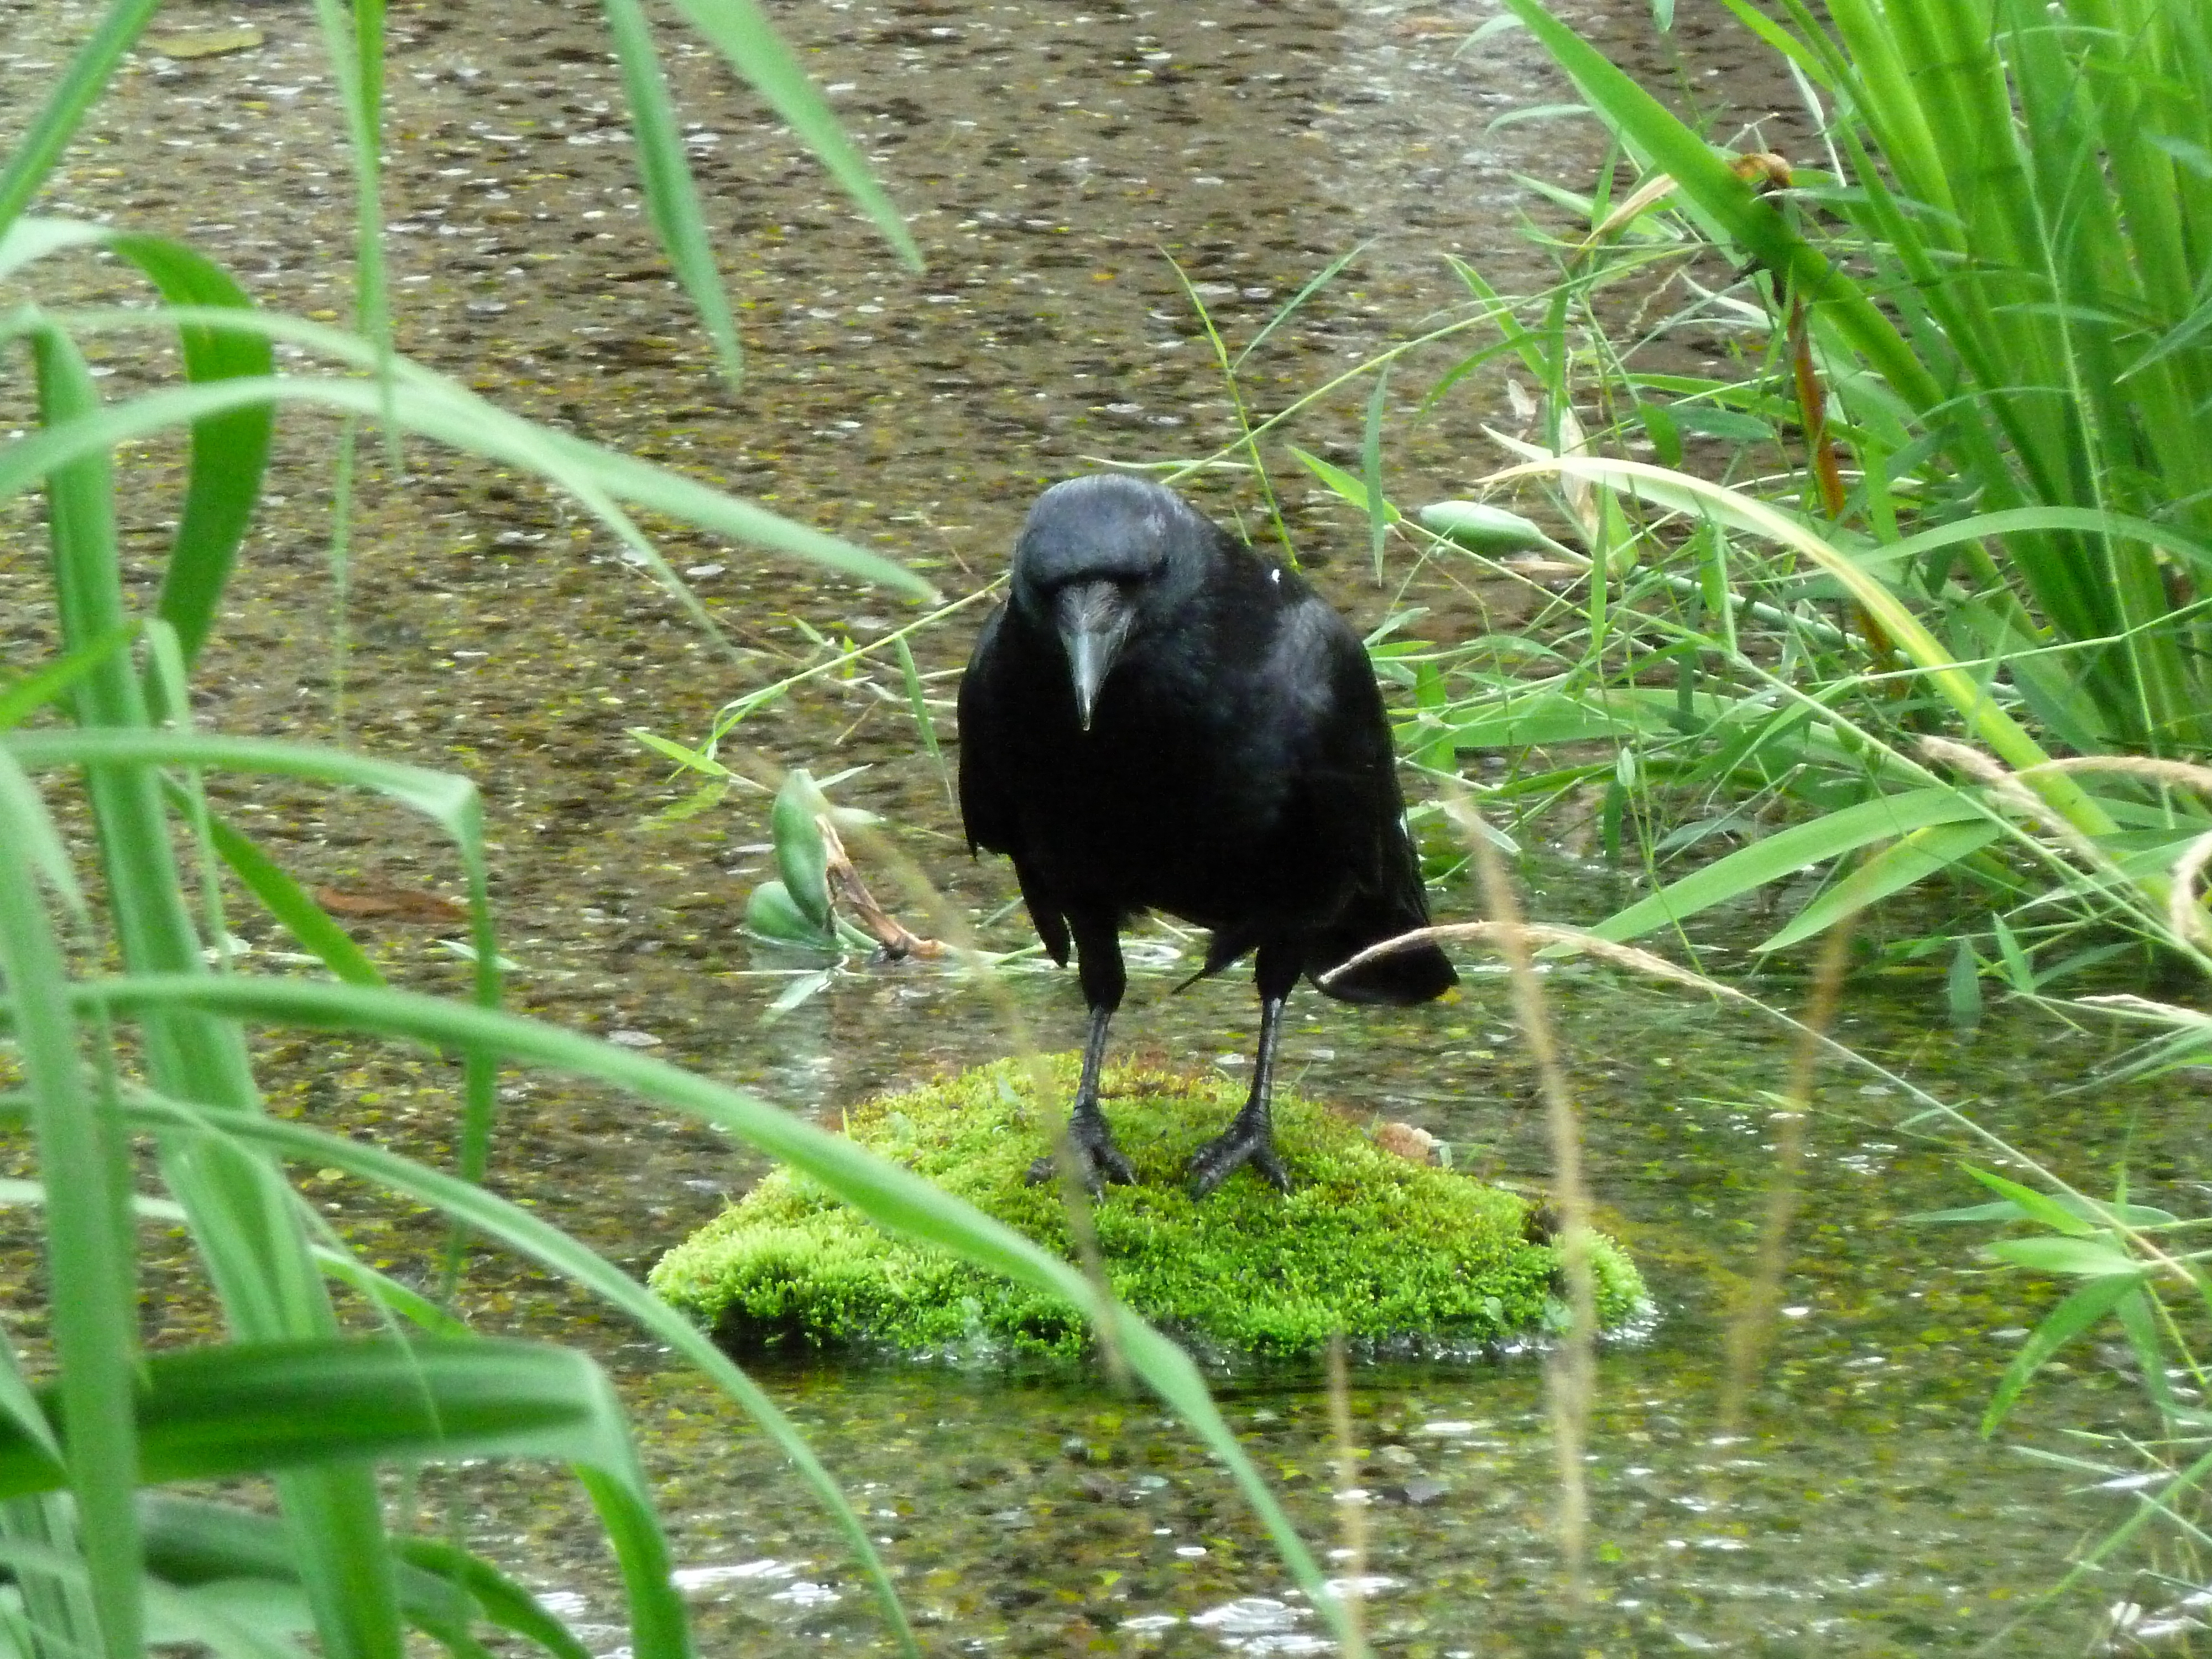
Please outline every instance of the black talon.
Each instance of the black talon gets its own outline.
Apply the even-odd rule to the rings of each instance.
[[[1115,986],[1110,1000],[1094,1000],[1077,1096],[1066,1125],[1066,1136],[1085,1186],[1094,1198],[1103,1194],[1103,1184],[1134,1185],[1138,1182],[1133,1165],[1115,1143],[1099,1104],[1099,1083],[1108,1024],[1120,991]],[[1039,1185],[1057,1178],[1060,1167],[1055,1154],[1049,1152],[1033,1162],[1025,1176],[1028,1184]]]
[[[1254,1124],[1241,1112],[1229,1129],[1194,1153],[1187,1170],[1193,1194],[1201,1198],[1212,1193],[1235,1169],[1246,1164],[1279,1191],[1288,1194],[1292,1184],[1273,1147],[1270,1129],[1263,1121]]]
[[[1297,962],[1292,957],[1286,964],[1273,947],[1261,947],[1255,975],[1261,988],[1261,1026],[1252,1087],[1248,1100],[1224,1133],[1200,1148],[1192,1158],[1186,1171],[1194,1196],[1206,1197],[1237,1168],[1245,1164],[1285,1194],[1292,1185],[1275,1150],[1272,1137],[1271,1094],[1283,1000],[1297,974]]]

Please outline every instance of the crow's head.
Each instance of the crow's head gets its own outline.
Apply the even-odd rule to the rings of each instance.
[[[1046,490],[1031,508],[1016,546],[1012,578],[1012,604],[1031,624],[1054,632],[1066,650],[1080,724],[1087,731],[1101,688],[1130,632],[1141,628],[1148,613],[1169,613],[1202,580],[1218,533],[1213,525],[1164,486],[1122,474],[1102,474],[1065,481]]]

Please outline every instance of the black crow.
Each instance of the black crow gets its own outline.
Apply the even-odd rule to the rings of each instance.
[[[1108,1025],[1126,988],[1118,929],[1139,912],[1157,908],[1212,930],[1201,977],[1254,952],[1262,1026],[1249,1100],[1224,1132],[1194,1155],[1188,1175],[1203,1194],[1243,1163],[1285,1191],[1289,1179],[1273,1146],[1268,1103],[1283,1001],[1302,974],[1317,977],[1365,946],[1428,923],[1418,860],[1407,832],[1385,708],[1360,639],[1300,577],[1242,544],[1161,484],[1103,474],[1059,483],[1033,505],[1015,548],[1009,599],[984,623],[959,692],[960,793],[969,846],[1009,854],[1040,939],[1062,967],[1073,945],[1091,1022],[1070,1132],[1090,1183],[1134,1179],[1101,1113],[1097,1086]],[[1432,944],[1390,954],[1324,988],[1343,1000],[1410,1004],[1440,996],[1456,975]]]

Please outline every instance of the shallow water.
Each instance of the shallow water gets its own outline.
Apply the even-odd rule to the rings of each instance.
[[[1549,1528],[1556,1481],[1538,1356],[1456,1366],[1360,1366],[1352,1378],[1365,1572],[1376,1577],[1370,1626],[1390,1651],[1966,1652],[2024,1610],[2085,1529],[2120,1518],[2124,1499],[2069,1495],[2069,1481],[2021,1457],[2018,1443],[2057,1446],[2059,1425],[2108,1429],[2136,1419],[2131,1386],[2084,1349],[2037,1395],[2001,1444],[1972,1432],[1997,1375],[2047,1297],[1975,1263],[1976,1235],[1904,1218],[1975,1198],[1953,1154],[1897,1130],[1901,1099],[1870,1077],[1831,1072],[1811,1131],[1781,1331],[1741,1434],[1721,1434],[1725,1298],[1752,1262],[1773,1164],[1766,1090],[1785,1075],[1788,1046],[1735,1015],[1602,975],[1557,972],[1549,985],[1587,1124],[1593,1187],[1650,1279],[1662,1311],[1649,1336],[1605,1353],[1589,1447],[1590,1600],[1576,1612]],[[822,1365],[771,1370],[778,1394],[875,1520],[918,1614],[957,1646],[1054,1653],[1112,1632],[1107,1650],[1304,1652],[1313,1626],[1226,1483],[1155,1407],[1084,1377]],[[826,1522],[779,1472],[776,1456],[691,1382],[634,1351],[623,1358],[708,1632],[746,1632],[750,1651],[882,1638],[875,1613]],[[1548,1164],[1530,1076],[1510,1035],[1502,983],[1478,975],[1460,1004],[1404,1014],[1297,1006],[1303,1086],[1351,1105],[1417,1119],[1452,1141],[1461,1161],[1507,1179],[1541,1183]],[[1940,987],[1912,998],[1856,998],[1853,1038],[1951,1098],[1983,1097],[1989,1126],[2085,1171],[2118,1157],[2124,1127],[2111,1109],[2045,1097],[2094,1058],[2095,1046],[2004,1018],[1966,1043],[1923,1034]],[[986,1042],[972,997],[941,972],[902,968],[852,977],[770,1039],[787,1075],[818,1074],[825,1098],[849,1097],[843,1079],[899,1066],[905,1028]],[[1221,1377],[1224,1408],[1316,1542],[1346,1550],[1325,1399],[1316,1374],[1295,1368]],[[1212,984],[1171,1000],[1162,973],[1140,979],[1121,1040],[1179,1054],[1240,1048],[1251,1023],[1246,988]],[[2162,1190],[2204,1179],[2200,1097],[2142,1091],[2133,1164]],[[557,1528],[533,1479],[503,1490],[486,1540]],[[1073,985],[1038,978],[1021,999],[1041,1027],[1071,1035],[1080,1017]],[[648,1149],[641,1133],[607,1162],[642,1182],[713,1164]],[[2015,1650],[2060,1651],[2045,1628]]]
[[[1264,411],[1449,307],[1459,290],[1437,255],[1456,252],[1504,289],[1542,280],[1517,238],[1516,171],[1582,185],[1596,154],[1585,134],[1497,115],[1561,95],[1507,35],[1462,52],[1486,7],[817,3],[775,9],[913,216],[927,274],[909,277],[787,137],[698,52],[670,54],[750,356],[735,397],[714,380],[641,227],[616,88],[586,6],[396,7],[392,248],[404,344],[508,405],[726,481],[970,591],[996,568],[1037,484],[1102,457],[1207,454],[1236,436],[1234,418],[1164,249],[1182,264],[1233,345],[1319,268],[1364,238],[1364,261],[1254,356],[1247,394]],[[2069,1495],[2066,1479],[1972,1431],[1997,1373],[2049,1296],[1975,1263],[1966,1235],[1902,1219],[1973,1200],[1951,1154],[1896,1127],[1907,1109],[1871,1079],[1832,1073],[1810,1129],[1788,1310],[1743,1435],[1717,1437],[1724,1310],[1762,1218],[1787,1044],[1735,1012],[1580,969],[1548,980],[1584,1119],[1591,1182],[1661,1304],[1644,1342],[1613,1349],[1600,1370],[1587,1601],[1577,1602],[1549,1531],[1556,1490],[1540,1367],[1533,1355],[1463,1368],[1361,1368],[1354,1407],[1370,1627],[1387,1650],[1414,1654],[1962,1651],[2002,1629],[2121,1500]],[[695,736],[722,700],[807,660],[793,618],[859,640],[903,619],[896,605],[678,533],[668,539],[744,655],[725,661],[674,607],[534,485],[411,446],[397,478],[365,451],[343,731],[380,752],[468,772],[492,814],[499,903],[519,1002],[832,1113],[919,1073],[1003,1052],[983,1000],[926,964],[860,969],[772,1025],[759,1014],[799,967],[737,929],[745,893],[768,871],[752,798],[673,826],[671,787],[623,729]],[[771,1382],[870,1513],[933,1650],[1294,1654],[1314,1650],[1314,1626],[1222,1480],[1158,1413],[1091,1379],[828,1367],[776,1373]],[[140,58],[48,204],[186,236],[224,259],[273,305],[336,313],[349,195],[310,21],[293,8],[243,9],[266,42],[200,60]],[[585,1341],[616,1366],[636,1412],[700,1610],[703,1650],[784,1654],[887,1639],[823,1516],[746,1426],[595,1310],[495,1258],[471,1277],[474,1308],[492,1325]],[[1935,979],[1855,984],[1846,1036],[2090,1180],[2130,1146],[2157,1193],[2203,1206],[2206,1108],[2193,1085],[2061,1096],[2106,1054],[2103,1039],[2001,1011],[1971,1040],[1942,1026]],[[1425,1125],[1486,1175],[1540,1185],[1548,1177],[1534,1085],[1500,982],[1414,1011],[1356,1011],[1302,997],[1285,1036],[1290,1077],[1305,1091]],[[641,1270],[759,1165],[713,1133],[551,1080],[510,1090],[495,1179]],[[203,678],[204,718],[244,732],[338,732],[326,568],[327,431],[288,425],[272,501]],[[769,758],[826,774],[973,916],[1012,896],[1002,863],[970,864],[894,675],[819,685],[754,717],[742,733]],[[446,1156],[458,1078],[443,1064],[330,1038],[273,1036],[264,1043],[272,1101],[316,1120]],[[452,861],[415,824],[373,803],[240,788],[238,811],[304,878],[357,891],[454,886]],[[609,1580],[586,1519],[543,1472],[473,1471],[432,1491],[526,1579],[605,1620]],[[1223,1379],[1231,1415],[1313,1539],[1353,1550],[1314,1376],[1292,1371]],[[1224,981],[1170,999],[1166,961],[1137,975],[1115,1041],[1236,1067],[1256,1030],[1249,987]],[[1502,379],[1474,376],[1392,442],[1394,490],[1412,501],[1460,492],[1497,462],[1477,428],[1510,417]],[[1392,607],[1364,580],[1365,525],[1286,470],[1285,517],[1323,581],[1364,625]],[[2135,1422],[2131,1386],[2087,1353],[2032,1397],[2013,1439]],[[93,9],[0,3],[0,129]],[[42,647],[50,628],[28,507],[0,507],[0,633],[11,659]],[[304,1186],[374,1261],[431,1260],[436,1230],[312,1173]],[[1523,872],[1545,920],[1586,921],[1629,890],[1606,869],[1540,848]],[[403,982],[460,982],[434,930],[371,921],[361,929]],[[1433,635],[1522,614],[1528,601],[1493,587],[1419,589]],[[1037,1040],[1072,1044],[1081,1010],[1071,978],[1012,976]],[[182,1339],[210,1316],[181,1256],[152,1275],[149,1327]],[[150,562],[174,457],[160,445],[135,460],[134,557]],[[1302,419],[1293,435],[1340,459],[1357,445],[1364,382]],[[0,1306],[34,1341],[42,1321],[32,1275],[0,1278]],[[1709,83],[1711,16],[1685,4],[1688,84]],[[1197,486],[1210,507],[1260,524],[1256,496],[1225,476]],[[919,637],[929,672],[964,655],[971,617]],[[1636,46],[1640,5],[1589,9],[1613,40]],[[1408,412],[1447,356],[1409,368],[1393,392]],[[80,297],[134,292],[105,267],[72,278]],[[164,25],[234,21],[228,8],[187,3]],[[144,367],[127,351],[100,354],[119,392]],[[2084,1617],[2018,1652],[2071,1650]],[[1729,61],[1743,105],[1768,82]],[[283,942],[248,916],[239,930],[264,952]],[[1018,912],[994,927],[994,943],[1023,937]]]

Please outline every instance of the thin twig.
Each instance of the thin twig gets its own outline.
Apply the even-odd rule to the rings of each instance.
[[[1589,1504],[1583,1456],[1593,1399],[1596,1321],[1595,1283],[1589,1253],[1591,1206],[1582,1169],[1578,1122],[1528,947],[1533,932],[1523,922],[1511,881],[1472,803],[1459,796],[1446,805],[1473,853],[1498,947],[1508,964],[1517,1022],[1536,1070],[1545,1104],[1553,1165],[1553,1200],[1560,1218],[1558,1248],[1571,1313],[1570,1330],[1546,1368],[1559,1491],[1558,1530],[1571,1596],[1578,1602],[1584,1598]]]
[[[1728,1362],[1719,1415],[1722,1433],[1732,1437],[1740,1431],[1751,1393],[1773,1337],[1787,1265],[1788,1235],[1796,1210],[1816,1072],[1825,1035],[1833,1022],[1848,963],[1855,915],[1848,915],[1827,930],[1814,980],[1811,1001],[1798,1030],[1789,1085],[1777,1132],[1775,1169],[1753,1273],[1730,1320],[1726,1343]]]
[[[1338,1467],[1337,1491],[1346,1569],[1341,1601],[1355,1646],[1364,1645],[1364,1619],[1367,1553],[1366,1495],[1360,1484],[1359,1454],[1353,1436],[1346,1346],[1341,1332],[1332,1334],[1327,1353],[1328,1396]]]
[[[815,823],[824,845],[827,880],[844,908],[878,943],[888,958],[899,961],[912,957],[935,958],[947,955],[946,947],[939,940],[917,937],[882,908],[873,897],[850,859],[829,814],[815,816]]]

